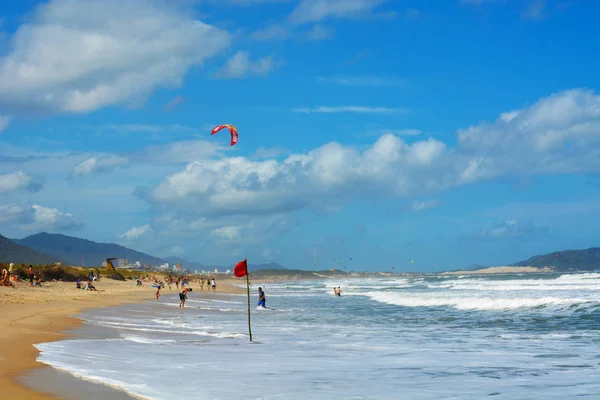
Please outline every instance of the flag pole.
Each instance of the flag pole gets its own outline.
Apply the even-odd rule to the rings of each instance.
[[[247,289],[248,309],[248,319],[249,337],[251,343],[252,341],[251,323],[250,316],[251,312],[250,311],[250,299],[249,280],[249,273],[247,269],[247,259],[244,260],[244,261],[246,265],[246,273]]]

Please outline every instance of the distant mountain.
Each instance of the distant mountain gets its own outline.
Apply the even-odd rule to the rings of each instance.
[[[287,268],[280,265],[272,262],[273,263],[263,264],[248,264],[248,268],[250,272],[254,271],[265,270],[287,270]]]
[[[1,235],[0,236],[0,262],[22,264],[51,264],[59,260],[59,258],[38,252],[26,246],[17,243]]]
[[[552,267],[557,271],[581,270],[583,271],[600,269],[600,248],[591,248],[584,250],[569,250],[550,253],[543,255],[537,255],[525,260],[516,263],[512,266]]]
[[[22,239],[12,239],[16,243],[28,247],[38,252],[48,254],[61,260],[65,263],[71,265],[81,265],[82,261],[86,267],[95,267],[99,266],[108,258],[112,257],[128,259],[131,264],[139,260],[142,264],[159,265],[165,263],[165,260],[155,257],[112,243],[99,243],[84,239],[58,234],[50,234],[45,232],[32,235]]]

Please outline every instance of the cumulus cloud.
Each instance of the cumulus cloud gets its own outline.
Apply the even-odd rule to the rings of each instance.
[[[62,212],[57,209],[34,204],[7,204],[5,205],[0,205],[0,225],[13,227],[17,227],[21,230],[26,231],[71,231],[81,228],[83,224],[80,222],[70,213]]]
[[[276,68],[276,63],[273,55],[261,58],[255,61],[250,60],[248,52],[242,51],[238,51],[228,60],[226,64],[221,70],[217,72],[216,76],[223,79],[228,79],[239,78],[251,75],[254,76],[265,76],[267,75]]]
[[[463,173],[463,180],[469,181],[506,175],[522,175],[576,173],[597,171],[600,162],[600,97],[590,90],[575,89],[561,92],[540,100],[528,108],[504,113],[493,123],[484,123],[458,131],[458,144],[462,154],[469,157],[469,167]]]
[[[156,206],[162,205],[201,215],[265,215],[310,207],[321,209],[333,203],[338,204],[372,193],[385,194],[401,197],[411,197],[433,193],[452,187],[504,176],[590,172],[600,170],[600,97],[589,90],[569,90],[544,98],[527,108],[502,114],[493,123],[486,122],[457,131],[458,146],[450,147],[433,138],[422,139],[409,144],[397,135],[385,134],[369,147],[362,150],[334,142],[326,144],[306,153],[289,155],[282,161],[271,159],[253,161],[243,157],[228,157],[193,161],[185,169],[168,176],[158,185],[145,191],[143,197]]]
[[[126,158],[113,155],[105,155],[103,156],[94,156],[86,159],[75,166],[72,173],[73,177],[84,175],[89,175],[106,172],[110,172],[119,167],[128,165],[129,161]]]
[[[189,68],[201,64],[229,45],[231,38],[227,32],[201,22],[167,2],[156,0],[52,0],[37,7],[29,22],[20,26],[10,40],[10,51],[0,58],[0,106],[9,113],[32,112],[87,112],[109,105],[138,101],[158,87],[178,87]]]
[[[41,187],[41,183],[37,182],[33,178],[22,171],[16,171],[16,172],[0,175],[0,193],[7,193],[15,191],[24,189],[32,191],[38,191]]]
[[[118,236],[120,237],[118,238],[129,240],[136,240],[146,233],[152,230],[149,224],[148,224],[141,226],[133,227],[122,234]]]
[[[242,157],[225,158],[192,162],[182,171],[171,175],[145,196],[152,201],[204,212],[215,215],[240,214],[266,214],[305,207],[310,204],[320,205],[328,204],[327,199],[343,190],[348,198],[364,190],[373,189],[402,193],[427,187],[428,183],[417,182],[418,175],[435,167],[434,161],[443,156],[445,144],[432,139],[409,145],[399,138],[391,135],[382,136],[371,148],[362,153],[351,147],[345,147],[337,143],[329,143],[306,154],[289,155],[282,163],[274,160],[252,161]],[[399,172],[410,168],[416,174],[412,179],[403,179]]]

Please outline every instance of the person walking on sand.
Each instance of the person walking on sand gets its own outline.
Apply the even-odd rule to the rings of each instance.
[[[192,291],[192,289],[190,288],[184,288],[179,292],[180,302],[179,307],[184,308],[185,300],[186,302],[187,297],[186,295],[188,291]]]
[[[216,289],[216,282],[214,278],[212,278],[212,290],[215,291]]]

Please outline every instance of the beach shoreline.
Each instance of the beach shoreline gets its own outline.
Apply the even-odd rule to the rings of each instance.
[[[465,270],[453,271],[441,272],[440,275],[473,275],[482,274],[486,275],[493,274],[504,274],[525,273],[529,274],[542,273],[548,273],[555,272],[553,268],[547,267],[541,267],[519,266],[498,266],[494,267],[484,268],[476,270]]]
[[[17,288],[0,287],[0,343],[0,368],[3,372],[0,376],[0,399],[43,400],[58,398],[54,394],[44,391],[40,391],[26,383],[38,370],[51,367],[37,361],[39,352],[34,345],[41,343],[53,342],[75,337],[70,331],[82,326],[83,321],[77,317],[83,310],[116,306],[153,300],[156,289],[151,287],[152,283],[146,283],[141,287],[136,287],[133,281],[116,281],[104,279],[96,283],[99,292],[77,290],[73,282],[61,282],[47,283],[38,289],[19,284]],[[237,282],[230,278],[219,280],[217,293],[239,293],[241,289],[231,285]],[[161,292],[169,293],[168,287]],[[192,281],[191,288],[197,287]],[[197,291],[201,294],[208,291]]]

